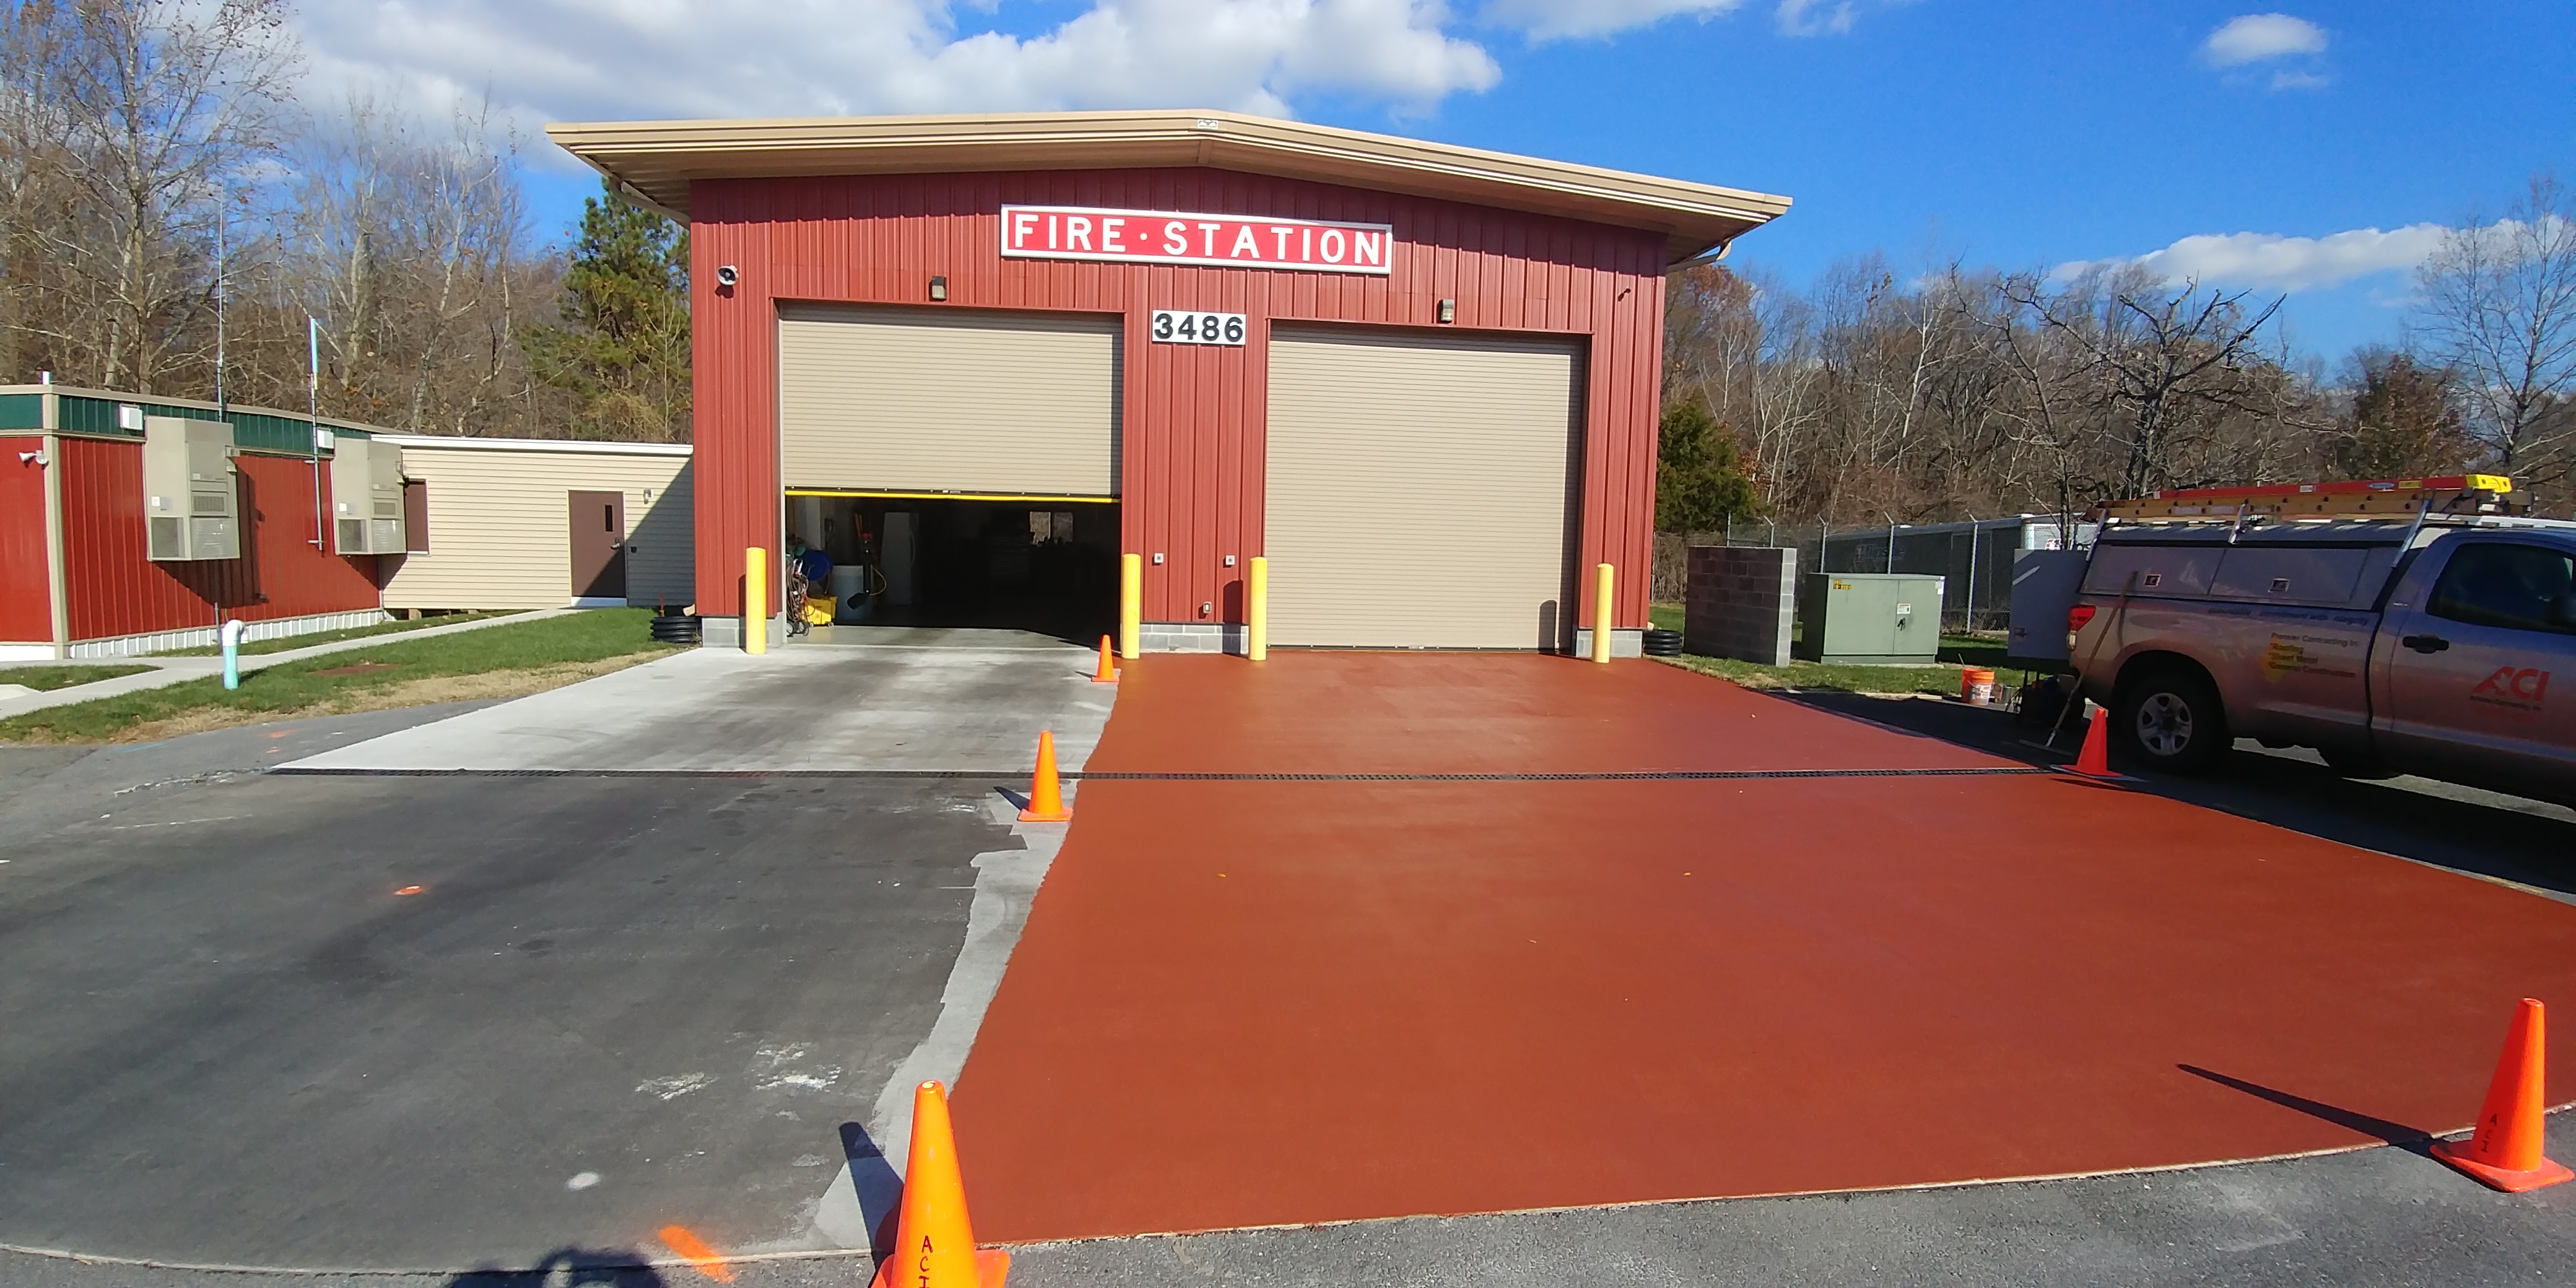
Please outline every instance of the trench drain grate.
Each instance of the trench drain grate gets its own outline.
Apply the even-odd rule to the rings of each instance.
[[[1063,773],[1060,777],[1073,781],[1223,782],[1517,782],[1672,781],[2026,776],[2056,773],[2045,767],[1998,767],[1859,769],[1826,769],[1411,773],[1189,772],[1108,771]],[[734,770],[537,768],[523,769],[418,769],[350,767],[277,767],[265,771],[271,775],[331,777],[598,778],[700,778],[890,780],[979,780],[1000,777],[1025,778],[1031,771],[1025,768],[978,770]]]

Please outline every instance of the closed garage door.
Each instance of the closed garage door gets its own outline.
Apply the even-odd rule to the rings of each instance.
[[[791,488],[1110,496],[1118,490],[1121,398],[1119,318],[784,305],[780,325],[780,387],[784,482]]]
[[[1559,645],[1566,583],[1570,463],[1579,428],[1580,350],[1572,342],[1283,330],[1269,349],[1266,546],[1271,568],[1271,640],[1284,645],[1531,649]]]

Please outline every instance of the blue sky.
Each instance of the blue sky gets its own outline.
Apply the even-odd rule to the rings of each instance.
[[[2576,180],[2576,12],[2565,0],[2455,4],[2252,5],[1971,0],[1335,0],[1010,0],[988,6],[920,0],[713,4],[687,0],[453,0],[431,12],[392,0],[352,0],[301,20],[317,78],[396,87],[419,100],[486,91],[525,129],[551,119],[1197,105],[1237,108],[1784,193],[1796,209],[1738,246],[1740,260],[1801,284],[1839,258],[1883,248],[1903,271],[1955,256],[2017,268],[2154,255],[2166,270],[2291,297],[2284,315],[2299,348],[2337,361],[2356,344],[2396,338],[2412,263],[2444,224],[2501,208],[2536,169]],[[591,186],[536,139],[527,166],[542,233],[559,237]]]

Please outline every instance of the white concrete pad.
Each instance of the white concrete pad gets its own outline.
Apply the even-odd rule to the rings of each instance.
[[[1041,729],[1054,732],[1061,769],[1077,770],[1085,763],[1106,721],[1116,687],[1089,683],[1090,655],[1079,649],[863,648],[789,647],[758,657],[724,649],[700,649],[281,766],[286,771],[859,772],[1028,773]]]

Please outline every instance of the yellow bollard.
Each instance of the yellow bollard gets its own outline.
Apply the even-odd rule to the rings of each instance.
[[[1140,654],[1142,556],[1132,553],[1121,555],[1119,647],[1121,658],[1134,661]]]
[[[743,648],[748,653],[757,655],[766,653],[767,589],[767,552],[764,546],[746,547],[743,601]]]
[[[1595,664],[1607,664],[1611,659],[1611,626],[1614,615],[1614,569],[1612,564],[1600,563],[1595,568],[1595,596],[1591,659]]]
[[[1267,641],[1268,568],[1266,557],[1258,556],[1250,558],[1246,582],[1247,636],[1247,658],[1257,663],[1266,659]]]

